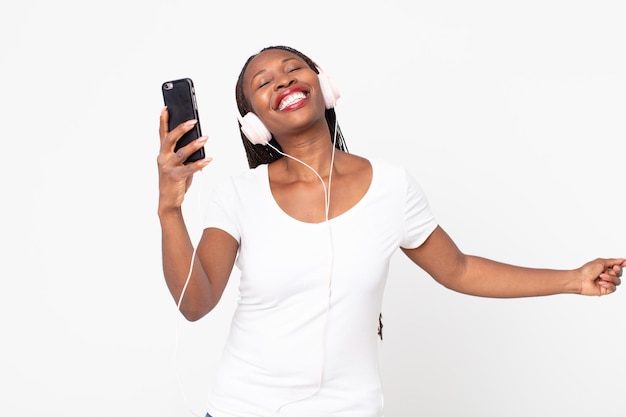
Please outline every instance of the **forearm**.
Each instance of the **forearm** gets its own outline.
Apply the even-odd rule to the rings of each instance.
[[[440,280],[444,285],[456,291],[477,296],[500,298],[539,296],[568,293],[581,293],[580,273],[575,270],[558,270],[521,267],[502,263],[475,256],[464,256],[463,269],[458,276]]]
[[[162,262],[164,275],[168,288],[174,299],[178,304],[182,292],[190,272],[191,260],[194,254],[194,249],[180,209],[165,212],[159,211],[159,218],[161,223],[162,237]],[[209,311],[212,307],[210,282],[197,257],[194,260],[193,271],[186,288],[180,309],[184,316],[190,320],[197,320]]]
[[[583,293],[583,276],[592,281],[603,269],[602,264],[594,266],[591,270],[587,267],[584,274],[582,269],[566,270],[556,270],[520,267],[462,253],[442,228],[437,227],[423,245],[414,249],[403,249],[407,256],[439,282],[446,287],[459,292],[478,296],[500,298],[525,297],[569,293]],[[588,289],[587,293],[594,292]]]

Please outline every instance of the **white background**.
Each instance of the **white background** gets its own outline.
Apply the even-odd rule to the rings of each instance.
[[[185,209],[193,239],[199,238],[201,201],[211,185],[247,167],[235,119],[234,84],[245,59],[266,45],[287,44],[311,56],[336,80],[343,94],[336,111],[350,150],[365,157],[382,157],[406,166],[421,183],[438,218],[463,251],[526,266],[572,269],[595,257],[626,256],[624,213],[625,194],[623,165],[626,148],[626,15],[619,1],[328,1],[118,1],[96,2],[27,0],[0,5],[0,118],[2,122],[0,296],[0,416],[95,417],[157,417],[190,415],[203,413],[207,385],[223,343],[236,297],[237,270],[218,309],[196,324],[180,319],[162,278],[157,201],[158,114],[162,106],[160,83],[171,78],[192,77],[196,83],[202,128],[211,137],[206,151],[216,159],[189,191]],[[443,288],[399,255],[394,258],[383,307],[385,335],[380,354],[388,417],[626,416],[625,296],[621,291],[604,299],[566,295],[532,299],[492,300],[459,295]]]

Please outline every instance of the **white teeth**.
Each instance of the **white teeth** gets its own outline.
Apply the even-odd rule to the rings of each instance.
[[[279,105],[279,110],[282,110],[288,106],[298,101],[306,98],[305,94],[301,92],[296,92],[289,95],[283,99]]]

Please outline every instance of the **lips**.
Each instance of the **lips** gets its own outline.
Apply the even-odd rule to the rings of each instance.
[[[277,99],[275,108],[280,111],[289,110],[299,107],[308,97],[308,92],[300,88],[294,88],[285,91],[281,93]]]

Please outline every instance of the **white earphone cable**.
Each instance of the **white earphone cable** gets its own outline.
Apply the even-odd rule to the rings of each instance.
[[[334,130],[331,159],[328,181],[328,189],[321,176],[312,167],[300,160],[287,154],[282,152],[267,142],[267,144],[279,153],[296,161],[309,168],[318,178],[322,184],[325,196],[325,222],[328,228],[330,242],[331,256],[328,285],[328,295],[323,330],[323,334],[321,342],[322,346],[321,368],[318,382],[314,391],[304,397],[296,399],[280,405],[272,415],[272,417],[277,416],[284,407],[310,398],[317,394],[321,388],[323,382],[324,376],[325,357],[326,351],[325,347],[326,341],[326,336],[332,296],[332,279],[334,271],[334,258],[335,250],[332,229],[329,219],[330,197],[332,174],[334,163],[338,125],[335,117]]]
[[[177,308],[175,320],[175,337],[173,353],[173,358],[174,372],[179,386],[180,392],[186,407],[191,414],[197,417],[205,417],[193,411],[188,401],[181,378],[178,372],[178,359],[179,337],[179,321],[180,319],[179,314],[183,299],[192,275],[194,264],[197,252],[197,245],[195,245],[192,254],[187,276],[179,297],[177,304]],[[204,180],[203,171],[199,171],[201,175],[200,187],[200,191],[198,199],[198,209],[201,217],[203,210],[201,196],[203,195],[202,190],[204,190]]]

